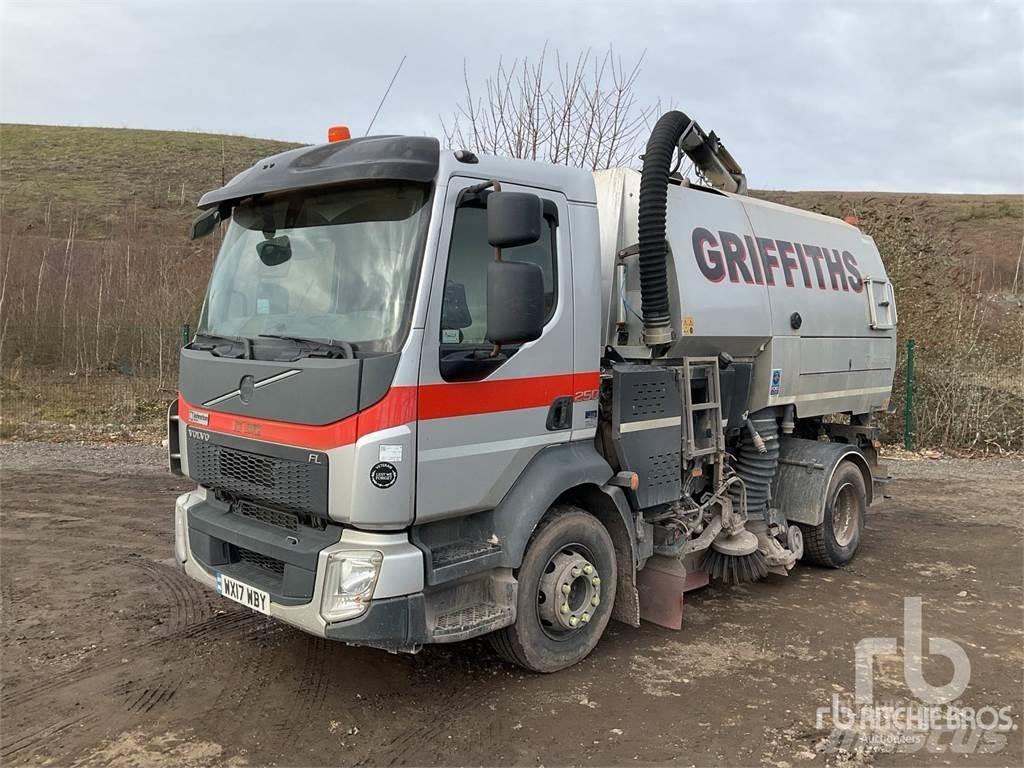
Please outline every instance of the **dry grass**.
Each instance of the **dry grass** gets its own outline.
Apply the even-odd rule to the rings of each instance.
[[[152,443],[164,437],[167,406],[176,395],[176,385],[114,372],[83,372],[73,375],[67,372],[33,367],[10,375],[6,370],[0,380],[0,438],[18,440],[41,439],[58,442],[87,440],[91,442]]]

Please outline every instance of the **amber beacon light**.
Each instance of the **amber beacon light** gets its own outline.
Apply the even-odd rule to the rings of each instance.
[[[335,142],[348,140],[352,137],[349,128],[343,125],[329,126],[328,133],[328,142]]]

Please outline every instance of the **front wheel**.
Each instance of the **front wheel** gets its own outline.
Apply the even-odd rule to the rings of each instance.
[[[597,644],[611,616],[617,579],[615,552],[609,533],[599,521],[581,509],[566,504],[551,509],[535,530],[518,573],[517,619],[515,623],[490,635],[493,647],[505,659],[536,672],[549,673],[569,667],[586,657]]]
[[[836,469],[827,492],[823,523],[816,526],[801,525],[804,539],[804,559],[816,564],[834,568],[843,566],[852,560],[859,546],[866,519],[867,501],[865,481],[860,469],[849,461],[843,461]]]

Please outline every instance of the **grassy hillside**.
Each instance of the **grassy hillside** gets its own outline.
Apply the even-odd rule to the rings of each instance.
[[[0,249],[3,271],[0,281],[0,364],[8,392],[16,378],[23,393],[42,389],[25,383],[41,370],[156,379],[163,387],[173,380],[182,323],[194,321],[217,245],[215,237],[193,244],[185,239],[199,197],[259,159],[297,145],[268,140],[194,133],[0,124]],[[1024,274],[1017,275],[1024,231],[1024,196],[989,196],[768,191],[753,194],[779,202],[836,216],[856,216],[862,229],[874,237],[897,287],[902,338],[915,337],[922,351],[922,371],[931,367],[970,385],[970,392],[955,391],[939,381],[934,400],[921,406],[926,418],[935,410],[935,425],[920,427],[950,442],[969,442],[971,433],[1009,434],[1024,447],[1024,415],[980,404],[1003,401],[972,384],[973,377],[1010,376],[998,390],[1016,392],[1024,379],[1020,369],[1024,342]],[[956,416],[970,396],[985,413],[974,420],[1002,420],[983,429]]]
[[[954,195],[832,192],[771,192],[754,193],[776,202],[839,217],[855,216],[860,228],[875,239],[897,291],[902,337],[913,337],[927,349],[987,351],[1019,359],[1024,349],[1024,265],[1020,264],[1024,240],[1024,195]]]
[[[72,213],[78,212],[82,226],[80,236],[99,239],[112,236],[119,218],[130,214],[142,220],[143,225],[174,237],[195,213],[194,204],[204,192],[221,185],[222,171],[226,180],[263,157],[298,145],[276,141],[198,133],[102,128],[88,128],[1,124],[0,129],[0,176],[3,188],[5,223],[18,230],[37,228],[45,225],[48,205],[55,217],[54,224],[66,223]]]
[[[825,192],[769,192],[759,193],[781,203],[836,216],[854,215],[868,224],[882,218],[886,226],[899,227],[901,223],[916,222],[934,236],[936,244],[943,244],[965,272],[981,279],[982,291],[1001,292],[1011,289],[1024,235],[1024,195],[947,195],[925,194]],[[1021,274],[1018,278],[1018,292],[1023,278]]]

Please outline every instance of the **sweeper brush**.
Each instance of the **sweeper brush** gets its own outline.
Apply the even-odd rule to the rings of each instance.
[[[703,560],[702,567],[711,578],[717,579],[727,584],[736,584],[759,580],[768,575],[769,571],[765,558],[760,552],[756,551],[748,555],[737,556],[724,554],[710,547]]]
[[[741,530],[731,535],[724,532],[715,538],[704,557],[702,567],[709,576],[722,581],[727,584],[735,584],[762,579],[770,573],[765,557],[758,549],[758,540],[754,534],[746,530]]]

